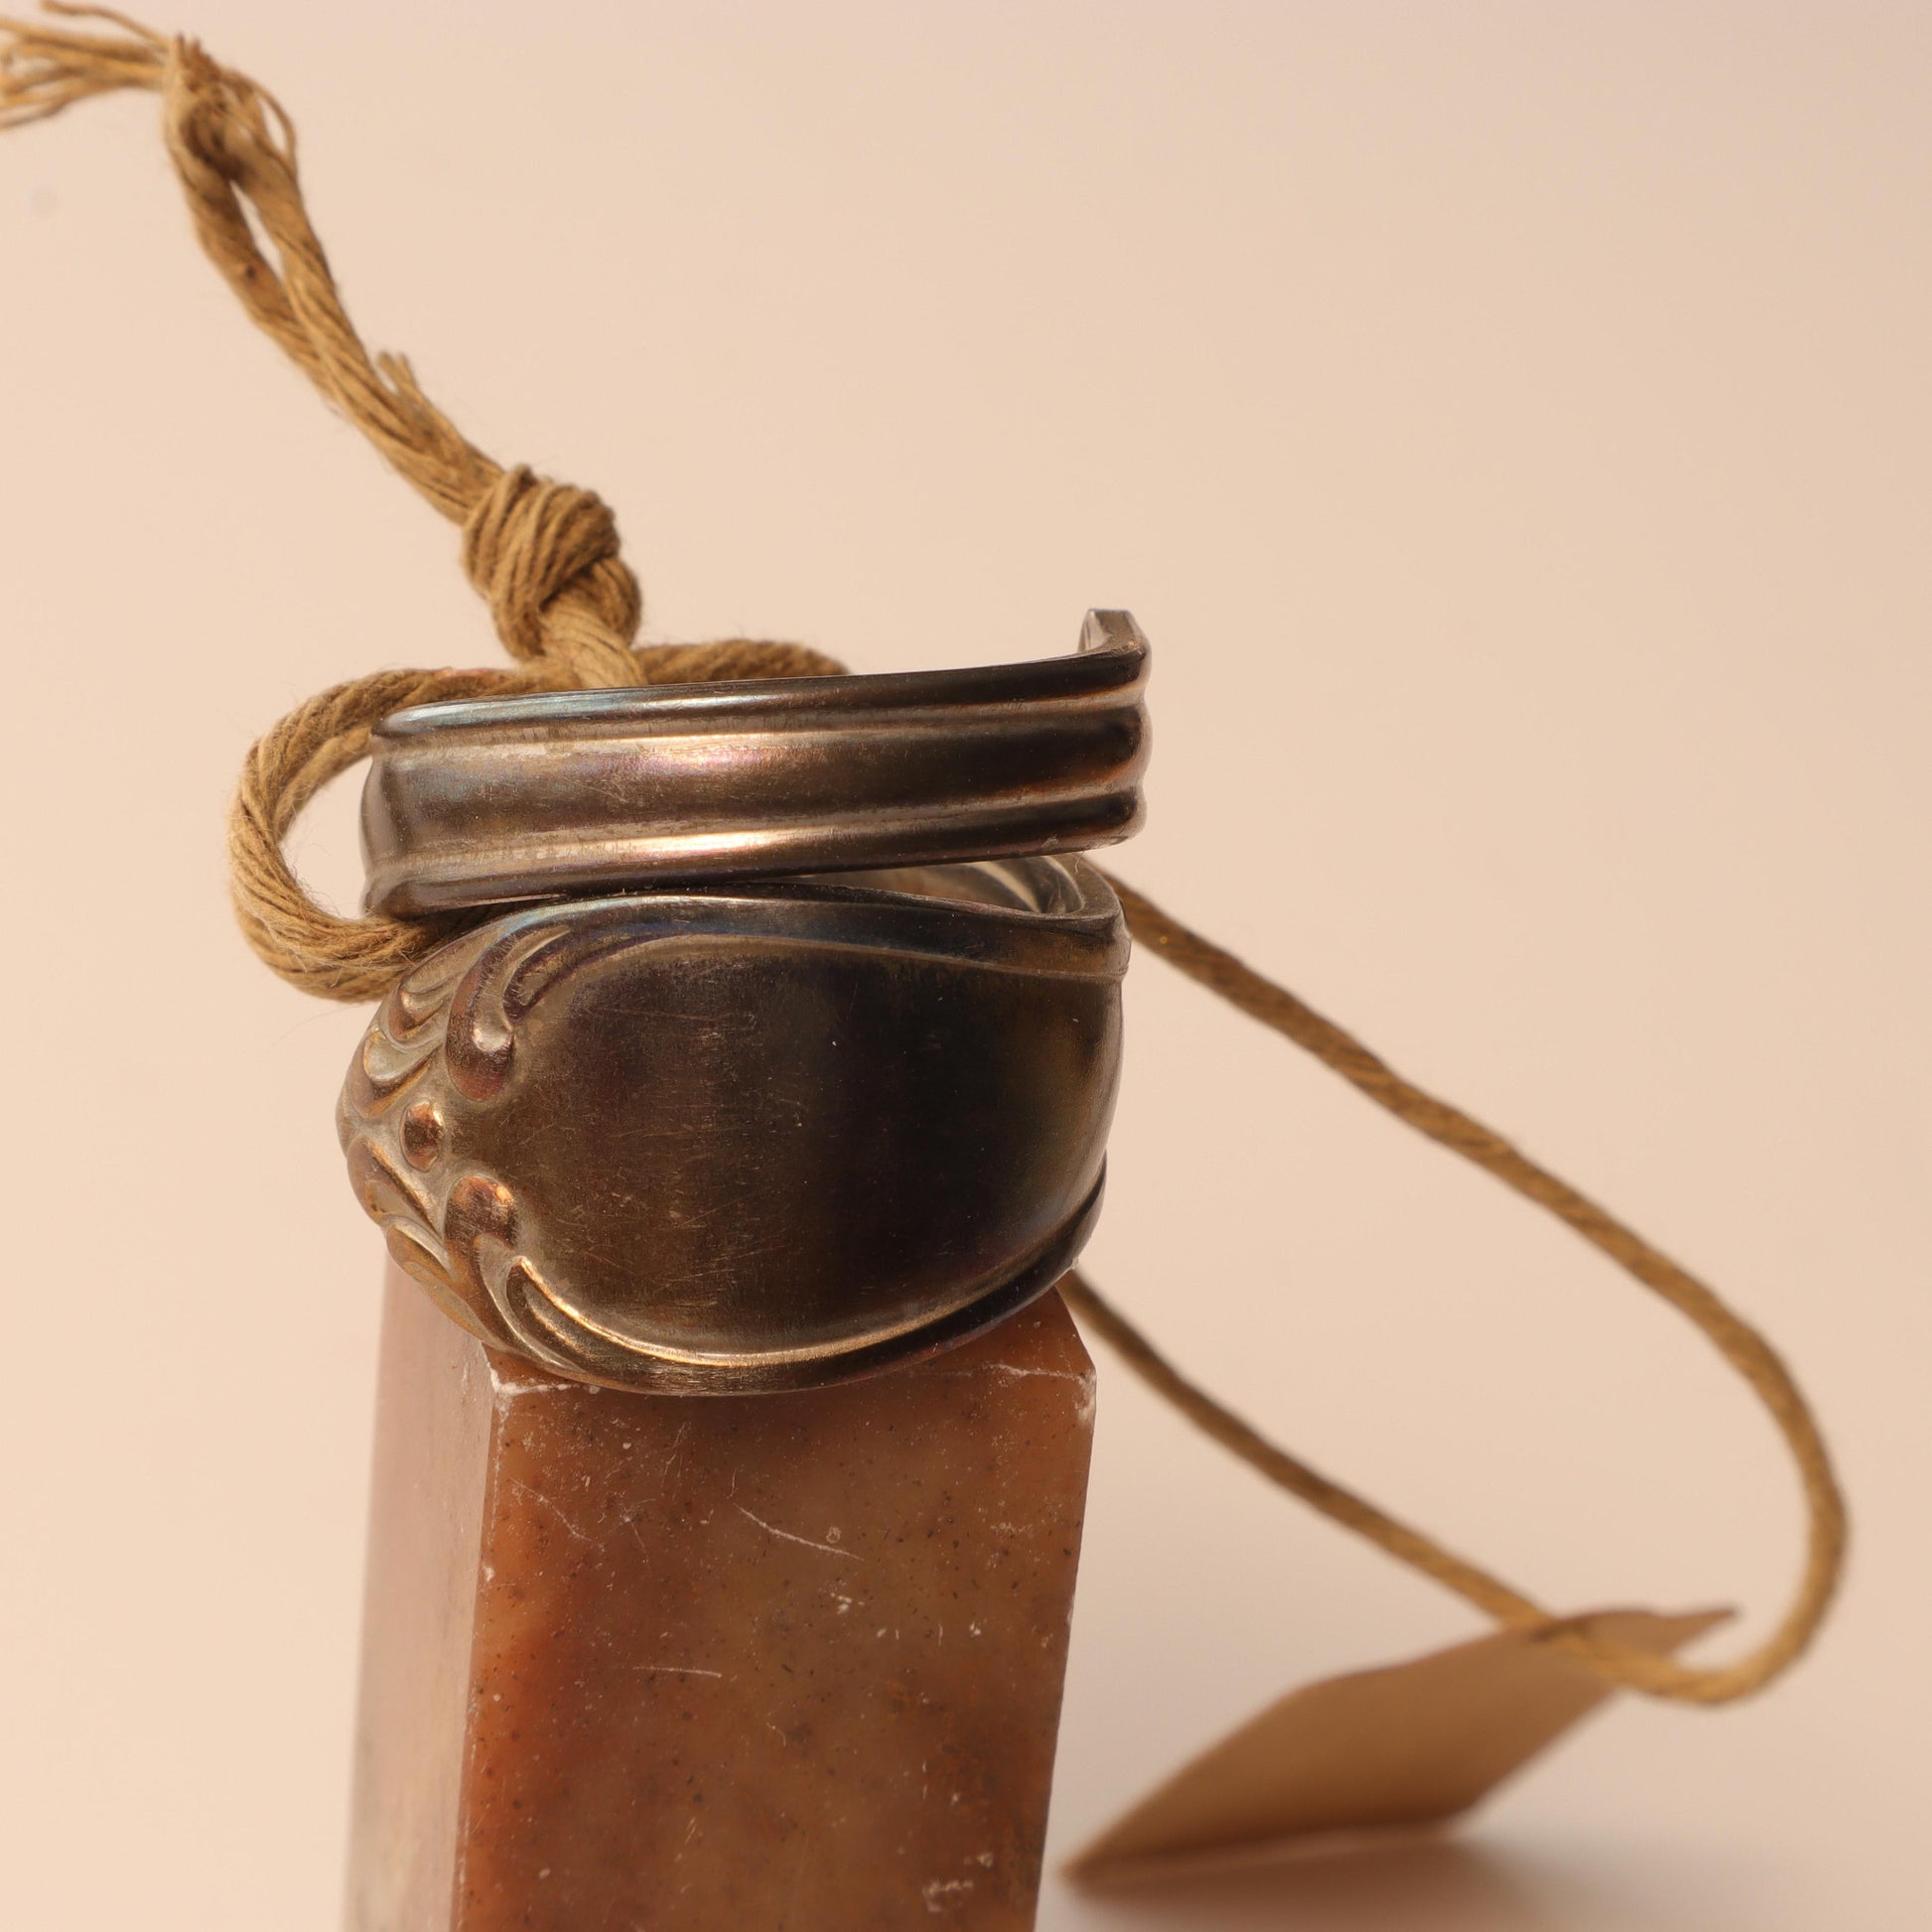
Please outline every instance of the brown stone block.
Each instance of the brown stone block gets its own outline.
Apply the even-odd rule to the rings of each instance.
[[[668,1398],[595,1389],[487,1351],[392,1272],[385,1315],[349,1898],[351,1932],[858,1932],[937,1924],[999,1932],[1033,1925],[1091,1443],[1092,1366],[1057,1296],[1048,1296],[986,1336],[921,1365],[830,1390],[755,1397]]]

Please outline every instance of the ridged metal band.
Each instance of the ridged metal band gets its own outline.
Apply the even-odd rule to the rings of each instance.
[[[1091,612],[1076,656],[966,670],[553,693],[423,706],[399,712],[376,728],[361,812],[369,910],[400,916],[581,893],[1075,850],[1125,839],[1142,820],[1140,782],[1150,748],[1143,699],[1149,646],[1127,613]]]

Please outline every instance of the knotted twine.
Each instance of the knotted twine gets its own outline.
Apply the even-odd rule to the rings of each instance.
[[[297,817],[319,789],[366,755],[371,727],[398,708],[436,700],[571,688],[836,673],[845,667],[805,645],[738,638],[690,646],[638,646],[643,602],[608,506],[593,492],[497,463],[468,441],[424,393],[403,357],[369,353],[347,315],[300,192],[294,126],[272,95],[184,37],[164,37],[113,11],[47,0],[47,13],[107,23],[119,33],[84,33],[0,19],[0,129],[47,117],[90,96],[130,88],[161,96],[164,137],[204,248],[253,319],[420,494],[462,529],[462,562],[518,669],[395,670],[341,683],[298,706],[248,752],[227,824],[231,893],[241,929],[258,956],[294,986],[326,998],[371,1001],[467,921],[341,917],[318,904],[291,870],[281,848]],[[1612,1215],[1467,1115],[1408,1082],[1342,1029],[1114,879],[1133,935],[1187,976],[1308,1051],[1380,1106],[1550,1213],[1691,1321],[1751,1386],[1782,1435],[1800,1473],[1809,1522],[1804,1573],[1785,1614],[1764,1641],[1729,1665],[1700,1669],[1575,1632],[1534,1600],[1292,1456],[1187,1379],[1077,1272],[1060,1284],[1067,1301],[1156,1391],[1210,1437],[1285,1489],[1511,1627],[1539,1632],[1613,1683],[1682,1703],[1720,1705],[1763,1689],[1803,1653],[1825,1617],[1843,1570],[1848,1519],[1823,1439],[1804,1396],[1772,1346],[1705,1285]]]

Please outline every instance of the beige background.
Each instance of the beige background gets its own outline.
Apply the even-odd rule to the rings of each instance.
[[[1927,608],[1932,14],[1923,4],[1293,4],[334,5],[198,0],[184,22],[279,90],[303,126],[311,198],[358,316],[486,448],[602,488],[620,508],[660,638],[746,630],[802,637],[876,670],[1066,650],[1088,604],[1132,607],[1158,648],[1152,825],[1121,869],[1710,1270],[1790,1351],[1829,1420],[1862,1520],[1851,1589],[1818,1656],[1768,1701],[1717,1717],[1621,1705],[1505,1799],[1458,1853],[1242,1881],[1104,1907],[1051,1891],[1047,1929],[1309,1926],[1318,1932],[1891,1932],[1925,1923],[1928,1261]],[[330,1112],[362,1014],[309,1003],[257,969],[227,925],[218,819],[244,745],[300,695],[379,664],[487,661],[495,648],[442,527],[255,338],[194,249],[144,101],[118,100],[0,142],[8,1167],[0,1920],[33,1932],[321,1932],[337,1915],[379,1253],[341,1176]],[[1194,1369],[1302,1449],[1560,1603],[1742,1601],[1761,1619],[1793,1573],[1798,1519],[1768,1429],[1696,1339],[1580,1249],[1147,961],[1131,978],[1132,1066],[1094,1272]],[[1296,1681],[1471,1633],[1475,1619],[1222,1461],[1110,1372],[1055,1810],[1063,1852],[1182,1755]],[[350,786],[305,838],[304,863],[343,897],[355,890]]]

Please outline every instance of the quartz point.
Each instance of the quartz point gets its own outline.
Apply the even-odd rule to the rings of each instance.
[[[1048,1294],[987,1334],[919,1364],[840,1386],[776,1395],[667,1398],[590,1387],[483,1346],[392,1268],[384,1315],[350,1864],[349,1932],[854,1932],[931,1924],[976,1932],[1021,1932],[1034,1925],[1091,1441],[1093,1367],[1057,1295]]]

